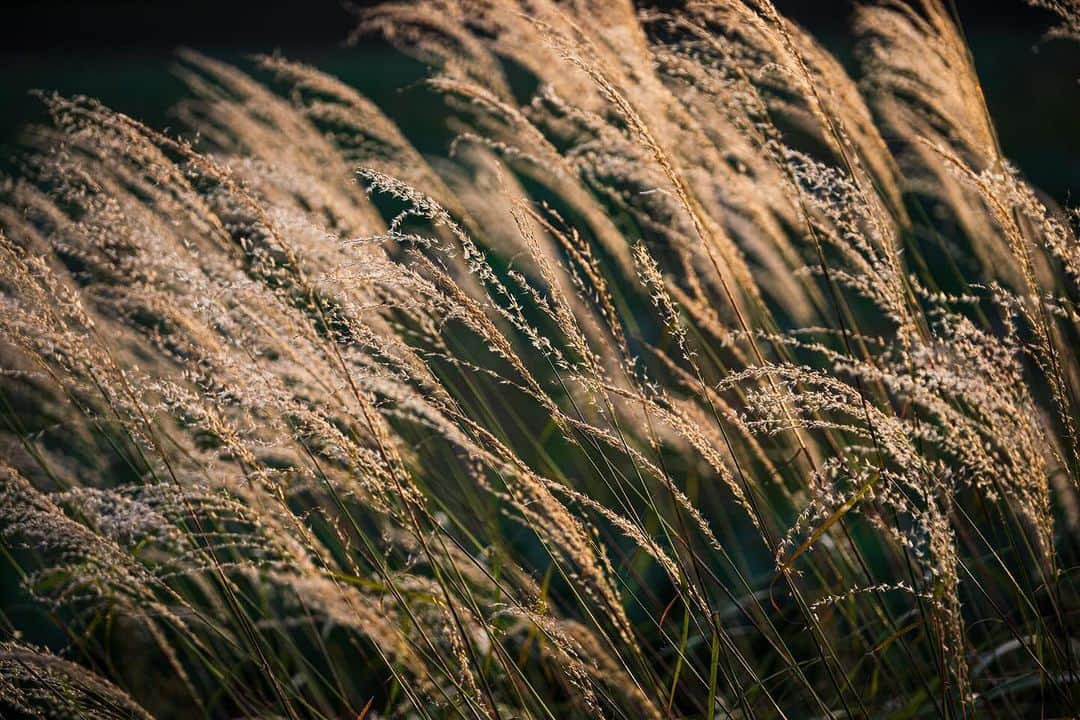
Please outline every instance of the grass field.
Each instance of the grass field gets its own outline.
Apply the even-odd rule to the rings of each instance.
[[[0,716],[18,718],[767,718],[1076,717],[1080,703],[1080,216],[1069,205],[1077,178],[1078,8],[1073,0],[1043,3],[1057,27],[966,36],[951,2],[867,2],[843,28],[812,33],[763,0],[695,1],[665,12],[621,3],[426,1],[383,4],[360,13],[356,47],[263,54],[183,51],[51,65],[45,56],[12,67],[3,93],[44,86],[31,105],[12,101],[3,134],[13,152],[0,193]]]

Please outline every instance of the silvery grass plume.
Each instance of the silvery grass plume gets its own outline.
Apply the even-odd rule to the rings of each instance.
[[[23,174],[4,183],[0,208],[0,344],[4,458],[0,466],[0,538],[19,597],[0,613],[0,708],[16,717],[549,718],[1070,717],[1080,702],[1077,565],[1080,391],[1080,257],[1075,214],[1044,200],[1002,154],[957,20],[941,0],[871,2],[856,11],[860,81],[768,0],[689,1],[675,13],[610,3],[429,1],[387,4],[361,14],[356,38],[378,34],[431,67],[427,113],[441,112],[456,135],[443,157],[425,157],[379,108],[345,83],[282,57],[257,57],[245,71],[187,51],[179,59],[192,98],[177,110],[198,140],[162,134],[85,97],[42,96],[54,122],[35,131]],[[1063,19],[1058,35],[1076,35],[1074,3],[1043,2]]]

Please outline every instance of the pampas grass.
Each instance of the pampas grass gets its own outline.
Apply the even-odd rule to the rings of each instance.
[[[254,58],[244,70],[184,51],[179,71],[192,95],[177,111],[194,132],[188,139],[157,132],[86,97],[43,96],[54,122],[36,130],[25,173],[4,183],[0,211],[0,344],[4,458],[0,466],[0,538],[20,597],[0,615],[0,708],[16,717],[552,718],[1073,717],[1080,702],[1077,560],[1080,392],[1080,258],[1075,215],[1048,202],[1003,155],[957,20],[940,0],[872,3],[856,11],[860,81],[767,0],[690,2],[676,13],[611,3],[423,1],[364,11],[356,38],[375,32],[432,67],[424,113],[439,113],[457,135],[443,157],[425,157],[378,107],[339,80],[277,56]],[[1078,22],[1072,3],[1050,2],[1065,36]]]

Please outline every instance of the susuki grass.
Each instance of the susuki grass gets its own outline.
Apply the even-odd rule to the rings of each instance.
[[[1074,215],[1047,202],[1003,156],[956,18],[940,0],[871,3],[857,10],[858,82],[817,41],[763,0],[692,1],[675,13],[611,3],[428,1],[385,5],[360,17],[359,39],[378,33],[433,68],[422,112],[441,116],[457,136],[441,158],[423,156],[376,105],[332,77],[276,56],[257,58],[243,71],[190,52],[179,57],[193,99],[179,108],[189,139],[159,133],[88,98],[44,95],[54,123],[35,131],[23,174],[2,186],[0,272],[3,435],[0,529],[11,598],[0,615],[0,707],[13,717],[557,718],[1075,717],[1080,699],[1077,551],[1080,395],[1080,253]],[[1044,2],[1063,18],[1057,34],[1076,33],[1076,3]]]

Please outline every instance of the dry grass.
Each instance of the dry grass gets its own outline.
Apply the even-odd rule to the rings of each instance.
[[[1002,155],[963,37],[941,1],[880,2],[858,10],[860,82],[767,0],[692,1],[676,15],[607,3],[428,1],[385,5],[362,16],[359,34],[379,33],[432,66],[430,113],[444,113],[458,134],[446,158],[425,158],[373,103],[330,76],[276,57],[257,59],[251,75],[190,52],[181,57],[193,99],[179,110],[199,140],[167,137],[85,98],[45,97],[55,123],[37,131],[24,176],[5,183],[0,211],[0,343],[4,462],[0,463],[0,546],[21,595],[0,613],[0,709],[17,717],[557,718],[576,717],[1074,717],[1080,698],[1077,564],[1080,394],[1080,252],[1073,215],[1046,204]],[[1063,36],[1076,31],[1075,3],[1053,0]]]

